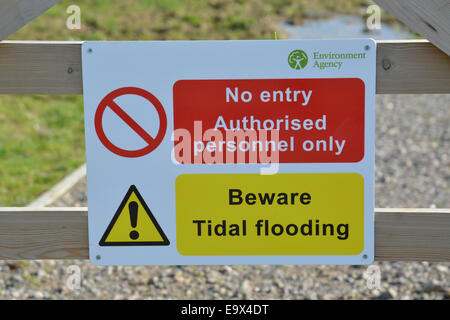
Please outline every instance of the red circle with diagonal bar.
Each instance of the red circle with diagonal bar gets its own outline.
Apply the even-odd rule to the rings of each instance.
[[[120,156],[133,158],[136,157],[140,157],[148,154],[158,147],[164,138],[167,127],[167,118],[163,107],[159,100],[151,93],[143,89],[135,87],[123,87],[113,91],[104,97],[98,106],[95,115],[95,126],[96,132],[100,140],[105,147],[112,152]],[[145,141],[149,144],[143,148],[135,150],[128,150],[120,148],[113,144],[106,136],[103,127],[102,121],[104,112],[108,106],[117,115],[134,131]],[[155,138],[154,138],[147,132],[114,101],[114,99],[123,95],[137,95],[142,97],[149,101],[156,110],[159,117],[159,129]]]

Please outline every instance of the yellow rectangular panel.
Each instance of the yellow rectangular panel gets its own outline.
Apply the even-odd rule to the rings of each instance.
[[[249,174],[181,174],[176,180],[176,213],[177,247],[179,253],[184,255],[358,255],[364,250],[364,181],[362,175],[355,173],[288,173],[271,175]]]

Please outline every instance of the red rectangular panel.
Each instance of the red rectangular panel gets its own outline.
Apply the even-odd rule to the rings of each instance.
[[[341,79],[255,79],[221,80],[180,80],[175,83],[173,89],[174,124],[175,136],[175,158],[181,163],[265,163],[260,153],[251,161],[250,152],[279,152],[279,163],[313,163],[358,162],[364,157],[364,82],[359,78],[343,78]],[[239,152],[248,153],[240,161],[236,155],[234,162],[227,161],[227,154]],[[244,143],[230,133],[237,129],[248,135]],[[275,133],[270,133],[265,139],[264,130],[279,130]],[[263,142],[255,143],[255,139]],[[274,140],[270,144],[266,140]]]

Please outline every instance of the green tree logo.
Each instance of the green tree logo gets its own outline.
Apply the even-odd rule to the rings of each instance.
[[[288,57],[288,61],[289,65],[294,69],[298,69],[296,70],[302,69],[307,65],[308,61],[308,57],[306,53],[304,51],[300,50],[293,50],[289,55]]]

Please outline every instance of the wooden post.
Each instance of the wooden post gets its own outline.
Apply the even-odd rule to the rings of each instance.
[[[0,2],[0,40],[4,39],[18,30],[50,8],[61,0],[5,0]]]
[[[430,40],[435,45],[448,55],[450,55],[450,0],[373,0],[397,18],[406,25],[426,39]]]

